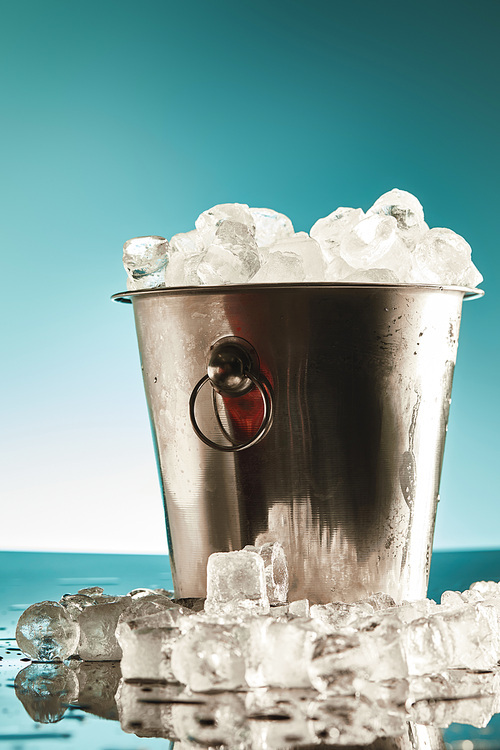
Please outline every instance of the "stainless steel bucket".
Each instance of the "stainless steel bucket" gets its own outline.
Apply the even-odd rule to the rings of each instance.
[[[150,290],[115,295],[115,299],[133,303],[144,379],[164,499],[174,586],[178,597],[204,597],[206,590],[206,564],[209,554],[277,540],[283,544],[289,562],[291,599],[308,598],[313,602],[353,601],[383,590],[398,600],[424,597],[426,593],[439,484],[463,299],[483,293],[456,287],[317,283],[258,285]]]

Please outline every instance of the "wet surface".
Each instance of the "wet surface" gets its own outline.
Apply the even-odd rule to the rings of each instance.
[[[237,746],[248,748],[316,747],[337,745],[390,750],[414,750],[446,747],[461,750],[500,748],[500,713],[490,718],[498,703],[498,695],[473,696],[452,701],[421,701],[411,716],[413,723],[407,724],[397,706],[397,693],[386,698],[379,693],[372,705],[353,697],[320,700],[308,690],[257,691],[251,696],[240,693],[188,697],[179,686],[121,682],[119,663],[85,663],[74,659],[60,665],[33,663],[19,650],[13,636],[19,614],[35,601],[57,600],[64,594],[86,586],[101,585],[108,594],[124,594],[137,587],[172,588],[167,556],[98,555],[0,552],[1,589],[0,594],[0,750],[18,750],[60,747],[90,750],[143,750],[173,747],[172,739],[182,736],[182,742],[175,742],[175,748]],[[438,598],[444,589],[463,589],[475,580],[500,580],[500,551],[433,554],[429,597]],[[479,728],[465,724],[471,716],[486,726]],[[432,724],[447,724],[450,718],[454,721],[447,729],[435,729]],[[374,741],[373,732],[388,735]]]

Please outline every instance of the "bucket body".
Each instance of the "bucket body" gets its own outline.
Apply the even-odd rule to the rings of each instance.
[[[398,601],[426,596],[439,484],[464,290],[450,287],[335,284],[283,284],[150,290],[120,296],[132,299],[144,379],[164,499],[174,586],[178,597],[204,597],[206,593],[206,563],[210,554],[279,540],[286,551],[290,576],[290,600],[309,598],[312,602],[355,601],[382,590]],[[216,395],[206,376],[211,347],[227,336],[248,343],[252,352],[255,381],[244,395]],[[266,395],[273,411],[263,419]],[[190,417],[190,401],[198,434]]]

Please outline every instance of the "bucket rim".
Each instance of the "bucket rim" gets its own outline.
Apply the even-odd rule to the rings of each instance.
[[[132,304],[133,298],[146,297],[158,295],[178,296],[186,295],[242,293],[258,290],[285,289],[306,289],[316,288],[320,289],[333,288],[337,289],[346,288],[354,289],[358,288],[367,289],[399,289],[420,291],[451,292],[457,292],[462,293],[464,300],[480,299],[485,293],[483,289],[473,288],[455,285],[446,285],[419,283],[391,283],[393,284],[371,282],[280,282],[276,283],[241,284],[185,286],[177,287],[159,287],[129,291],[119,292],[112,295],[111,300],[127,304]]]

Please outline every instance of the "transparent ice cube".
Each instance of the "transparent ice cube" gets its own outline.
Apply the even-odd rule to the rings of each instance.
[[[221,223],[225,221],[237,222],[246,225],[254,236],[255,234],[255,226],[254,219],[249,209],[248,205],[244,204],[235,203],[233,204],[219,204],[205,211],[199,216],[195,222],[195,226],[199,236],[205,248],[208,248],[214,241],[217,230]]]
[[[205,604],[205,611],[209,613],[223,613],[237,607],[242,607],[265,612],[269,611],[264,561],[257,552],[243,550],[225,553],[214,553],[209,558],[207,566],[207,598]]]
[[[78,654],[81,659],[91,661],[105,661],[119,660],[122,655],[121,649],[115,637],[115,633],[119,617],[131,602],[130,597],[120,597],[102,596],[96,598],[94,606],[87,607],[82,610],[78,618],[78,623],[80,627],[80,641],[78,645]]]
[[[436,284],[476,285],[481,282],[482,276],[472,263],[470,246],[465,239],[450,229],[442,228],[434,228],[427,231],[417,244],[412,254],[412,273],[414,281]]]
[[[127,291],[134,291],[162,287],[165,282],[165,266],[159,270],[155,272],[135,278],[127,277]]]
[[[156,273],[162,269],[168,261],[169,243],[164,237],[156,236],[149,236],[147,237],[137,237],[126,241],[123,247],[123,263],[128,276],[131,280],[136,281],[143,277]]]
[[[414,244],[425,229],[424,213],[422,206],[416,197],[409,192],[395,188],[379,197],[373,205],[367,212],[367,216],[378,214],[391,216],[396,219],[399,231],[408,244]]]
[[[294,229],[291,220],[285,215],[277,212],[271,209],[263,208],[252,208],[249,209],[255,223],[255,239],[259,247],[265,247],[271,245],[280,240],[294,235]]]
[[[264,562],[267,593],[270,605],[274,605],[283,604],[287,602],[289,579],[286,556],[282,545],[278,542],[266,543],[257,550]]]
[[[308,669],[312,656],[317,635],[311,624],[305,620],[295,618],[287,622],[278,621],[267,618],[259,618],[251,622],[246,657],[246,681],[252,687],[262,687],[266,686],[290,688],[311,687]]]
[[[340,245],[343,239],[359,221],[365,217],[363,210],[358,208],[339,207],[327,216],[318,220],[313,226],[310,231],[310,236],[317,241],[320,246],[325,262],[327,266],[339,257]]]
[[[171,654],[171,668],[177,680],[185,685],[194,692],[202,692],[214,690],[231,690],[239,688],[245,685],[245,663],[240,643],[233,630],[225,625],[198,621],[196,625],[174,642]]]
[[[403,635],[403,644],[405,649],[410,675],[421,675],[451,668],[488,669],[496,664],[500,650],[499,631],[497,615],[493,607],[479,603],[475,605],[465,604],[461,609],[451,609],[443,608],[425,619],[415,620],[406,626]]]
[[[272,252],[268,252],[265,256],[261,256],[261,264],[260,268],[252,278],[250,283],[287,283],[300,282],[305,280],[304,260],[294,252],[283,252],[280,250],[274,250]]]
[[[16,639],[20,649],[35,660],[44,661],[54,661],[63,660],[77,652],[80,635],[80,626],[63,605],[50,601],[45,601],[32,605],[22,613],[17,624],[16,633]]]

